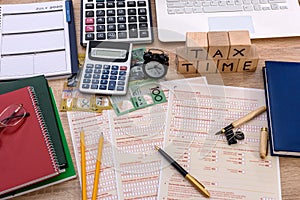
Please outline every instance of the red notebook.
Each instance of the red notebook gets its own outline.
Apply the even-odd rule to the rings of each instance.
[[[0,95],[0,114],[6,109],[5,113],[0,116],[0,195],[49,178],[59,174],[58,162],[52,146],[52,142],[48,136],[47,128],[44,123],[43,117],[40,111],[38,100],[36,97],[33,87],[27,87]],[[11,114],[7,116],[14,116],[14,118],[4,117],[3,116],[12,111],[6,112],[10,109],[22,104],[23,108],[16,114]],[[22,115],[24,111],[28,113],[26,116]],[[23,117],[16,117],[18,116],[25,116]],[[17,125],[13,123],[18,122]],[[8,124],[14,126],[7,126]]]

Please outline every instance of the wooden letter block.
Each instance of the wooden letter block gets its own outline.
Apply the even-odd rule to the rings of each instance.
[[[237,70],[237,68],[239,63],[239,59],[219,59],[218,64],[218,69],[220,73],[223,72],[236,72]]]
[[[228,32],[224,32],[219,31],[221,32],[208,32],[208,46],[209,44],[208,51],[208,59],[227,59],[228,57],[228,56],[230,45],[229,39]]]
[[[230,43],[230,48],[229,52],[228,59],[232,59],[232,58],[236,59],[241,58],[245,58],[249,57],[250,53],[251,46],[251,42],[250,38],[249,33],[248,31],[228,31]]]
[[[198,61],[198,73],[202,74],[209,73],[217,73],[218,69],[217,71],[217,65],[215,61],[211,60],[204,60],[202,61]]]
[[[208,46],[207,33],[205,32],[187,32],[186,35],[186,46],[188,57],[190,61],[202,60],[206,60],[207,56]]]
[[[189,56],[187,51],[186,47],[177,47],[176,50],[176,55],[187,61],[192,62],[195,60],[193,56]]]
[[[238,65],[237,72],[244,72],[242,71],[252,72],[256,70],[258,64],[259,58],[259,56],[254,45],[251,46],[250,56],[247,58],[241,58]]]
[[[197,73],[197,62],[192,62],[188,61],[181,57],[177,55],[176,56],[176,61],[177,71],[178,73],[187,74],[193,74]]]

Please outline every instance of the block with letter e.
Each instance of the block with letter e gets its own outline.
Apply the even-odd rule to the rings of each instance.
[[[252,72],[256,71],[257,65],[258,65],[259,57],[259,56],[256,50],[256,46],[254,45],[252,45],[249,57],[245,58],[241,58],[238,65],[237,72]]]

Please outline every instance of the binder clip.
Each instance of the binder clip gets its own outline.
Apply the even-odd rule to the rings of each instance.
[[[225,136],[228,143],[228,145],[235,144],[237,143],[237,140],[243,140],[245,137],[243,132],[239,129],[235,132],[231,129],[229,131],[228,129],[225,133]]]

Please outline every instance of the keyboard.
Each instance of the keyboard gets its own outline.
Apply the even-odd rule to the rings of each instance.
[[[288,10],[287,0],[166,0],[167,4],[167,8],[168,14],[182,14],[205,13],[229,12],[255,11],[259,11],[280,10]]]

